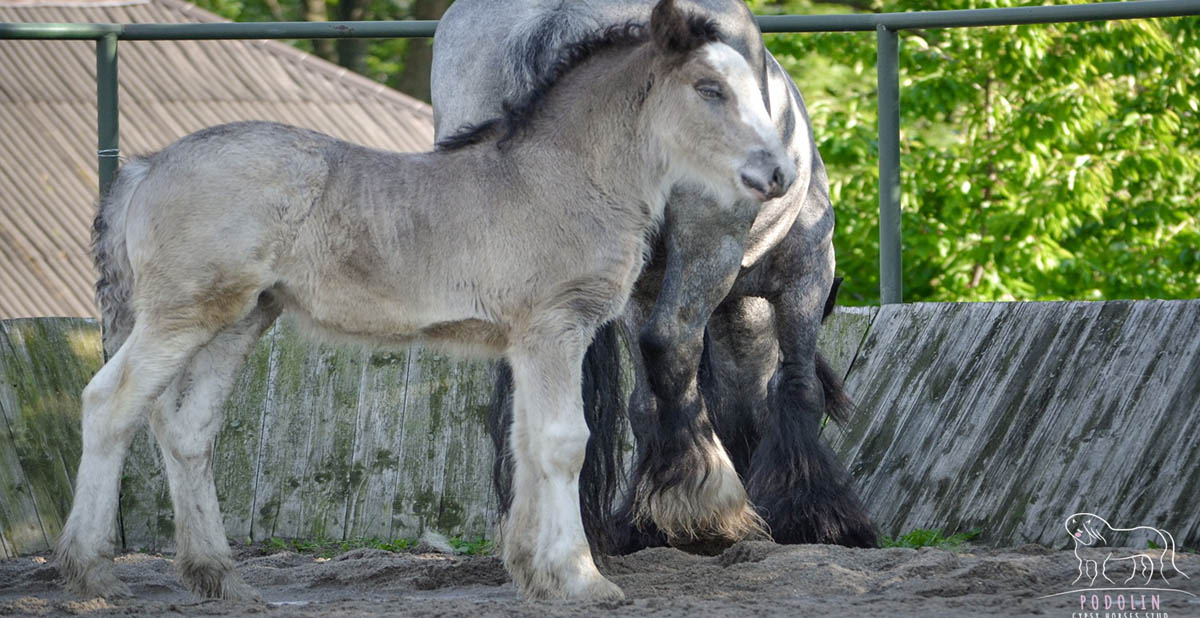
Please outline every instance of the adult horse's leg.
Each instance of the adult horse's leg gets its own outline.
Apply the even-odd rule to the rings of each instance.
[[[826,415],[841,421],[849,411],[849,402],[842,390],[840,380],[816,351],[817,337],[833,282],[833,252],[822,223],[811,223],[800,218],[771,258],[778,291],[768,298],[773,305],[780,356],[778,370],[773,379],[761,431],[762,439],[752,455],[746,485],[750,498],[766,520],[776,541],[783,543],[829,543],[873,548],[877,542],[875,529],[855,493],[848,473],[828,446],[820,440],[821,422]]]
[[[771,379],[778,367],[779,355],[772,307],[764,298],[757,296],[741,296],[734,294],[722,303],[709,322],[705,351],[699,375],[701,389],[716,431],[726,448],[737,472],[744,479],[748,473],[752,456],[761,440],[762,420],[768,405]]]
[[[194,355],[180,376],[159,398],[150,415],[150,424],[162,453],[174,507],[176,540],[175,564],[185,585],[196,594],[204,597],[246,600],[258,599],[257,593],[236,575],[218,504],[212,472],[212,454],[216,435],[221,426],[223,405],[231,390],[237,373],[260,337],[280,312],[269,302],[260,305],[248,316],[220,333]]]
[[[697,371],[703,349],[705,327],[712,313],[731,288],[740,270],[745,236],[758,209],[739,205],[718,205],[699,192],[677,189],[671,197],[671,212],[688,212],[688,221],[668,219],[661,235],[666,252],[665,267],[655,305],[641,327],[639,341],[645,381],[636,394],[630,414],[638,434],[638,456],[632,473],[630,503],[617,515],[618,536],[624,536],[623,551],[632,551],[661,533],[669,543],[685,547],[699,544],[702,550],[713,544],[721,546],[752,536],[766,536],[761,520],[747,501],[746,492],[713,428],[697,385]]]
[[[533,334],[518,342],[507,354],[513,377],[513,418],[509,438],[512,460],[512,504],[501,525],[501,554],[518,588],[530,599],[623,599],[623,593],[597,571],[582,525],[579,496],[579,478],[589,433],[584,417],[581,389],[581,365],[591,332],[564,332],[551,326],[551,332]]]
[[[168,327],[163,323],[139,318],[130,335],[115,354],[93,378],[83,392],[82,427],[82,452],[71,511],[57,542],[56,555],[58,566],[68,588],[84,596],[127,596],[130,590],[115,576],[111,561],[122,464],[134,433],[154,401],[176,377],[191,355],[210,338],[211,332],[199,327]]]

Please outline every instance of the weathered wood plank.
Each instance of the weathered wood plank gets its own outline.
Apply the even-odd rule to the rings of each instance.
[[[0,528],[0,557],[7,558],[16,557],[18,554],[14,545],[8,541],[3,532]],[[8,520],[0,519],[0,526],[3,526],[3,522]]]
[[[0,345],[0,402],[11,447],[0,462],[4,467],[5,543],[20,553],[47,549],[62,527],[71,505],[72,483],[80,454],[80,393],[101,363],[99,334],[93,321],[82,319],[60,319],[52,320],[20,319],[0,322],[0,335],[4,340]]]
[[[155,440],[148,426],[144,426],[135,436],[125,462],[121,486],[119,526],[122,532],[118,540],[126,550],[162,551],[173,545],[173,517],[165,473]]]
[[[454,361],[424,349],[418,349],[409,375],[403,438],[400,450],[400,473],[393,502],[392,537],[409,535],[430,529],[449,534],[482,534],[490,531],[491,515],[487,510],[490,487],[490,442],[487,438],[484,417],[492,386],[488,364],[480,362]]]
[[[281,324],[275,343],[278,350],[275,382],[271,386],[273,409],[263,422],[267,435],[260,455],[263,461],[257,482],[256,511],[252,534],[255,539],[271,536],[316,538],[342,538],[344,528],[361,367],[359,350],[312,344],[298,335],[287,321]]]
[[[351,486],[351,463],[358,413],[358,389],[363,369],[358,360],[362,354],[358,350],[325,349],[314,372],[310,376],[313,382],[307,391],[315,396],[305,398],[304,404],[313,412],[309,461],[301,489],[301,508],[299,525],[293,530],[284,531],[284,536],[343,539],[346,523],[346,506]],[[300,407],[297,412],[309,411]]]
[[[455,367],[456,383],[452,398],[448,403],[450,422],[443,425],[444,447],[446,455],[446,466],[439,495],[441,500],[437,530],[446,533],[467,536],[491,535],[495,521],[495,514],[491,511],[492,501],[491,468],[493,448],[486,430],[487,411],[494,384],[491,364],[486,362],[458,362]],[[461,518],[456,525],[447,516],[454,504],[461,505]]]
[[[833,313],[827,317],[818,335],[818,349],[830,364],[835,373],[845,379],[867,335],[878,312],[879,307],[837,307]],[[828,441],[832,433],[840,433],[847,430],[847,426],[828,421],[821,427],[821,435]],[[855,395],[851,390],[847,392],[852,402],[857,403]],[[868,413],[861,408],[856,408],[854,414],[859,415]]]
[[[264,428],[266,412],[272,408],[273,397],[270,388],[274,376],[272,363],[276,360],[275,345],[280,336],[277,324],[261,338],[255,350],[246,360],[223,411],[225,421],[216,439],[213,458],[214,478],[227,534],[237,540],[245,540],[251,536],[256,490],[256,483],[264,441]]]
[[[46,549],[50,544],[42,527],[32,496],[32,491],[21,465],[13,434],[11,417],[15,417],[18,406],[17,390],[22,385],[9,377],[10,347],[0,345],[0,421],[4,422],[0,430],[0,556],[9,557]]]
[[[297,524],[300,508],[299,490],[305,477],[311,445],[312,410],[294,406],[296,395],[308,387],[305,364],[313,353],[320,354],[314,347],[294,336],[279,332],[284,326],[280,322],[272,330],[272,349],[267,367],[271,378],[263,411],[258,459],[255,472],[251,525],[248,534],[254,541],[274,536],[281,515],[284,523],[280,530],[288,530]]]
[[[393,504],[400,472],[400,451],[403,440],[404,422],[406,415],[407,379],[413,355],[407,349],[402,351],[368,353],[364,364],[360,388],[359,417],[351,470],[363,471],[354,478],[349,505],[350,510],[347,519],[350,523],[347,538],[387,538],[392,534]]]
[[[826,320],[818,334],[818,348],[837,374],[845,378],[861,345],[867,334],[878,311],[878,307],[838,307]]]
[[[863,498],[886,533],[895,534],[915,528],[979,529],[985,540],[1004,543],[1033,542],[1063,546],[1069,541],[1062,529],[1063,520],[1076,511],[1091,511],[1127,525],[1154,525],[1170,530],[1183,546],[1200,543],[1200,450],[1194,447],[1200,440],[1200,301],[931,304],[882,307],[846,383],[863,410],[848,432],[830,438],[858,480]]]

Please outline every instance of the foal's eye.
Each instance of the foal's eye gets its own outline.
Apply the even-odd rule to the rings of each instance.
[[[723,98],[723,92],[719,83],[711,81],[700,81],[695,86],[696,91],[705,99],[716,100]]]

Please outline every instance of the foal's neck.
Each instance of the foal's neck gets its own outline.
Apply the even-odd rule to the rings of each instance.
[[[554,85],[531,121],[528,133],[515,144],[511,153],[521,170],[553,169],[556,178],[573,186],[564,186],[567,195],[594,192],[606,202],[623,201],[645,207],[652,222],[660,221],[670,183],[666,180],[667,164],[661,157],[644,111],[644,105],[651,83],[651,54],[648,44],[637,47],[604,51],[567,73]]]

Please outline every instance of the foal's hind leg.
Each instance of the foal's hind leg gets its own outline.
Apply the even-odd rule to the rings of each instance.
[[[587,341],[577,333],[559,333],[524,342],[508,354],[514,381],[513,422],[509,438],[513,460],[512,505],[501,526],[501,551],[505,564],[521,592],[531,599],[623,599],[621,590],[597,572],[582,525],[579,496],[579,477],[589,433],[583,412],[581,394],[582,361]]]
[[[177,375],[188,359],[211,335],[207,331],[196,329],[168,330],[139,321],[121,347],[93,378],[83,392],[82,429],[82,452],[71,511],[57,542],[56,561],[68,588],[84,596],[127,596],[129,589],[116,578],[111,561],[122,464],[132,438],[151,404]]]
[[[162,453],[174,507],[176,539],[176,566],[185,585],[196,594],[204,597],[244,600],[258,600],[257,592],[241,580],[234,571],[232,558],[219,509],[212,472],[212,456],[215,437],[221,425],[223,405],[231,390],[237,373],[263,332],[278,315],[278,310],[260,305],[249,316],[224,330],[195,354],[180,376],[159,399],[150,416],[150,424]]]

